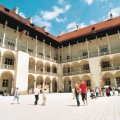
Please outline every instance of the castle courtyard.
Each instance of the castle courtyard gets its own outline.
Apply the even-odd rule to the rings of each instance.
[[[80,97],[80,102],[81,106],[76,106],[76,101],[77,100],[73,99],[72,93],[50,93],[52,94],[47,94],[47,105],[45,106],[41,106],[42,102],[42,94],[40,94],[40,97],[38,105],[35,106],[34,103],[34,95],[21,95],[20,98],[20,104],[11,104],[13,101],[13,96],[0,96],[0,120],[120,120],[120,96],[114,95],[116,96],[104,97],[100,97],[96,99],[92,99],[88,97],[88,105],[84,107]]]

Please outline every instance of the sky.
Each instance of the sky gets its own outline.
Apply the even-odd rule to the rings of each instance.
[[[45,29],[48,32],[58,37],[61,31],[63,35],[64,34],[68,32],[73,31],[76,29],[76,25],[79,25],[80,29],[81,28],[109,19],[109,14],[112,13],[114,18],[115,17],[120,16],[120,0],[0,0],[0,4],[10,9],[14,9],[16,6],[20,9],[19,10],[18,14],[26,19],[32,16],[32,22],[37,25],[41,27],[46,26]]]

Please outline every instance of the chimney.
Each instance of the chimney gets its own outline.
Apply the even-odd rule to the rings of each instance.
[[[28,19],[30,22],[31,24],[32,22],[32,17],[31,15]]]
[[[76,29],[79,30],[80,29],[79,25],[76,25]]]
[[[63,35],[63,32],[61,31],[59,31],[59,36]]]
[[[16,6],[13,10],[17,15],[18,13],[19,8],[17,7]]]
[[[110,19],[113,19],[113,16],[111,12],[110,15]]]

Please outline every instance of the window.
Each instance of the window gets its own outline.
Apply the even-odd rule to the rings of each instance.
[[[90,87],[90,84],[91,86],[90,80],[86,80],[86,85]]]
[[[13,65],[13,60],[9,58],[5,58],[5,64],[9,65]]]
[[[67,60],[69,63],[70,59],[70,56],[67,56]]]
[[[47,55],[47,58],[50,58],[50,55]]]
[[[88,52],[86,51],[82,53],[82,56],[88,56]]]
[[[39,52],[38,54],[41,56],[43,56],[43,53]]]
[[[107,52],[108,50],[108,48],[106,47],[102,48],[101,47],[100,52]]]
[[[28,47],[28,51],[29,53],[33,53],[33,50],[29,48]]]
[[[50,67],[47,67],[47,72],[50,72]]]
[[[89,70],[89,64],[87,64],[83,66],[84,68],[84,70]]]
[[[110,62],[109,61],[105,61],[103,62],[102,63],[102,68],[105,68],[110,67]]]
[[[3,79],[2,83],[2,87],[8,87],[8,80]]]
[[[57,73],[57,70],[55,66],[53,69],[53,73]]]
[[[116,77],[116,80],[117,86],[120,86],[120,77]]]
[[[110,78],[105,78],[105,85],[111,85],[110,80]]]
[[[8,42],[8,46],[15,47],[15,44],[10,42]]]

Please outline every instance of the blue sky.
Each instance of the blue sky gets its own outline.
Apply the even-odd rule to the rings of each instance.
[[[33,23],[41,27],[46,26],[46,31],[47,31],[56,36],[58,36],[60,31],[64,34],[64,33],[75,30],[76,29],[76,25],[79,25],[80,28],[103,21],[109,18],[109,14],[112,13],[113,15],[113,17],[120,16],[120,0],[0,0],[0,4],[4,5],[5,6],[10,9],[12,9],[17,6],[18,6],[19,10],[19,13],[18,14],[27,19],[28,17],[32,16],[33,20],[32,19]]]

